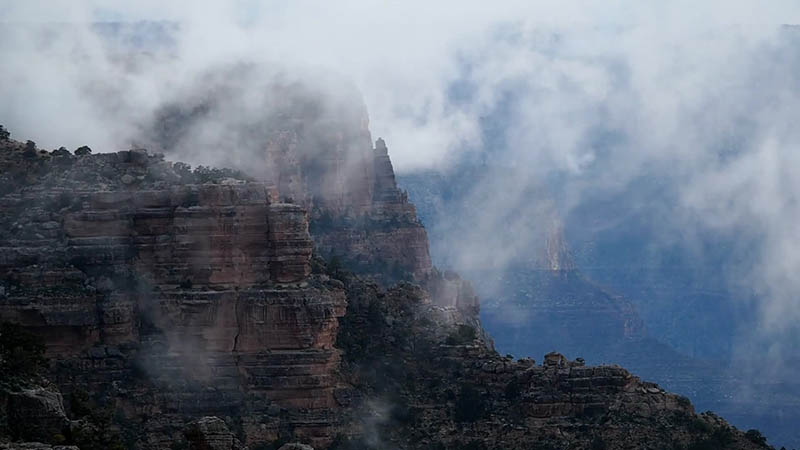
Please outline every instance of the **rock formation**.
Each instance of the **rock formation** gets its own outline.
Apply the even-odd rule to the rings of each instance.
[[[39,439],[55,445],[62,439],[47,435],[65,422],[61,410],[71,416],[64,439],[83,448],[110,448],[111,435],[121,446],[141,449],[275,447],[292,440],[318,448],[387,448],[485,448],[531,448],[537,441],[580,448],[652,447],[652,443],[693,444],[712,439],[741,448],[758,448],[741,433],[714,418],[695,415],[689,403],[614,366],[589,367],[578,361],[541,366],[498,356],[479,324],[477,299],[468,283],[451,273],[440,273],[430,266],[425,233],[405,195],[397,189],[384,142],[359,149],[369,151],[363,174],[344,184],[338,165],[351,159],[349,151],[316,160],[298,149],[313,146],[307,134],[274,135],[279,173],[258,181],[236,172],[186,166],[143,151],[78,156],[34,151],[15,141],[0,141],[0,320],[18,323],[44,340],[50,362],[46,374],[64,395],[66,408],[48,407],[59,403],[23,401],[41,380],[1,386],[9,418],[24,414],[36,428],[19,437],[0,433],[0,441]],[[349,274],[337,258],[373,278]],[[412,280],[390,288],[385,287],[397,279]],[[304,187],[294,199],[286,191]],[[312,258],[312,250],[329,259]],[[365,136],[348,130],[343,136]]]
[[[239,442],[235,435],[232,434],[223,420],[217,417],[204,417],[188,424],[184,430],[184,434],[189,443],[189,450],[243,450]]]
[[[664,391],[657,385],[643,381],[619,366],[586,366],[582,360],[571,361],[556,353],[546,355],[544,363],[538,366],[533,360],[502,357],[483,344],[479,332],[463,332],[463,326],[454,326],[445,319],[444,308],[435,304],[427,292],[414,285],[400,284],[389,290],[351,278],[345,280],[348,297],[348,312],[342,319],[338,344],[343,349],[344,375],[359,389],[349,413],[357,417],[352,439],[343,438],[341,448],[465,448],[488,449],[573,448],[644,449],[677,448],[760,448],[756,444],[712,414],[695,414],[688,399]]]
[[[390,275],[391,281],[406,277],[421,280],[427,276],[432,267],[428,249],[427,235],[405,193],[398,189],[385,141],[378,139],[373,148],[366,108],[359,100],[360,95],[351,84],[338,80],[325,80],[333,86],[320,87],[320,81],[287,80],[284,76],[254,66],[241,66],[228,71],[212,71],[203,78],[200,90],[209,94],[200,97],[180,96],[167,102],[152,122],[142,125],[141,141],[156,150],[239,169],[261,180],[269,180],[276,188],[281,198],[304,206],[309,211],[316,252],[325,257],[335,256],[350,269]],[[261,104],[245,118],[237,116],[232,121],[227,115],[242,104]],[[201,132],[207,127],[226,129],[223,137],[216,139]],[[201,143],[192,137],[198,134],[205,135]]]
[[[338,317],[344,314],[345,299],[343,290],[310,273],[311,243],[305,209],[298,205],[279,203],[273,187],[259,183],[238,183],[185,184],[160,157],[127,150],[119,153],[73,158],[72,167],[42,174],[42,181],[4,196],[0,270],[4,294],[0,306],[0,318],[32,328],[43,338],[56,369],[53,376],[66,394],[87,386],[105,391],[134,416],[151,416],[143,425],[149,432],[145,447],[155,447],[169,441],[171,421],[199,414],[242,417],[242,426],[249,440],[274,441],[280,436],[279,422],[311,441],[330,441],[335,386],[339,352],[334,348]],[[71,183],[71,175],[83,170],[88,175],[105,171],[142,178],[134,188],[129,183],[85,189],[82,182]],[[147,178],[162,169],[166,175],[151,183]],[[280,418],[287,407],[292,409],[291,417]]]

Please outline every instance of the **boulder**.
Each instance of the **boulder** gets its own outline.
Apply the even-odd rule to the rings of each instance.
[[[303,444],[299,443],[289,443],[280,447],[278,450],[314,450],[314,448],[308,445]]]
[[[239,450],[243,449],[235,435],[231,432],[224,421],[217,417],[204,417],[188,424],[184,430],[184,434],[189,443],[189,450]]]

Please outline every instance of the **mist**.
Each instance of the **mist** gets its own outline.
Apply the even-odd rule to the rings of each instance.
[[[213,5],[190,2],[3,2],[0,35],[0,121],[17,139],[32,139],[44,148],[91,146],[97,153],[149,144],[145,131],[167,104],[210,95],[224,99],[216,112],[168,151],[192,164],[225,164],[254,167],[246,144],[226,139],[232,127],[270,117],[270,97],[262,91],[278,83],[300,83],[357,116],[365,104],[373,136],[386,138],[397,171],[450,173],[471,160],[497,168],[506,176],[477,178],[457,223],[445,224],[455,231],[435,246],[444,249],[439,257],[457,269],[503,268],[529,261],[553,225],[589,202],[633,192],[644,182],[657,184],[656,195],[621,207],[626,214],[643,214],[658,218],[656,250],[678,243],[704,257],[697,236],[710,234],[727,237],[742,260],[724,262],[725,282],[748,291],[743,297],[755,302],[758,327],[740,338],[742,349],[757,344],[775,357],[796,356],[795,338],[800,315],[800,233],[799,132],[794,123],[800,112],[800,30],[786,25],[800,22],[800,9],[792,2],[603,2],[503,2],[491,6],[484,2],[395,2],[383,4],[353,1],[331,3],[242,1]],[[245,76],[226,77],[225,70],[243,65],[250,68]]]

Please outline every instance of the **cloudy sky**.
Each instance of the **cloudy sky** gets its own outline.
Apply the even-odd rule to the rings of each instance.
[[[526,211],[531,187],[556,174],[566,180],[558,209],[566,213],[592,194],[623,192],[645,173],[667,181],[677,194],[674,203],[652,206],[668,218],[670,229],[700,229],[744,236],[757,244],[743,275],[759,296],[762,330],[782,331],[800,322],[800,203],[800,167],[798,118],[800,114],[800,30],[781,25],[800,23],[800,8],[795,1],[587,1],[565,2],[408,1],[384,2],[241,1],[227,2],[153,1],[4,1],[0,1],[0,58],[0,120],[17,138],[32,139],[45,148],[88,144],[103,151],[126,148],[133,124],[150,115],[163,99],[208,67],[245,60],[282,67],[307,79],[334,74],[353,80],[368,107],[373,135],[385,138],[398,171],[447,170],[466,155],[489,155],[496,163],[519,169],[523,175],[494,181],[484,191],[503,193],[503,202],[492,197],[479,207],[486,213],[474,228],[477,240],[508,224],[492,221],[497,209]],[[141,20],[179,23],[170,45],[153,53],[144,65],[128,68],[87,25],[100,21],[136,22]],[[514,263],[518,251],[541,234],[524,232],[526,220],[507,238],[492,243],[497,265]],[[466,260],[490,249],[464,246]],[[487,117],[493,124],[491,136],[486,133]]]

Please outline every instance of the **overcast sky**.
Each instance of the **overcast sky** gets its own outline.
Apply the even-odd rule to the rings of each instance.
[[[149,116],[161,102],[207,67],[246,60],[281,67],[309,80],[332,72],[354,81],[368,107],[373,135],[385,137],[397,170],[447,169],[463,155],[492,153],[499,163],[524,169],[524,176],[493,181],[485,190],[505,194],[475,206],[485,213],[474,229],[476,240],[510,224],[491,220],[510,210],[525,211],[529,189],[554,172],[568,178],[561,210],[568,210],[592,193],[622,191],[644,172],[669,178],[679,194],[676,204],[658,206],[674,210],[672,228],[695,227],[726,232],[742,230],[760,241],[746,276],[761,297],[761,329],[779,332],[800,322],[800,214],[799,97],[800,31],[780,27],[800,22],[800,8],[796,1],[650,1],[508,2],[466,1],[326,2],[62,1],[0,0],[0,59],[0,121],[19,139],[32,139],[46,148],[87,144],[103,152],[127,147],[132,124]],[[181,24],[172,47],[154,53],[145,66],[126,68],[87,25],[96,21],[165,20]],[[512,264],[528,240],[541,239],[537,232],[524,233],[528,222],[520,222],[516,232],[492,242],[496,264]],[[500,121],[498,147],[487,146],[481,120],[487,116]],[[464,260],[481,256],[488,249],[463,245]],[[68,31],[53,38],[53,22]]]

